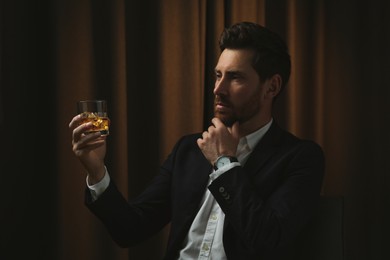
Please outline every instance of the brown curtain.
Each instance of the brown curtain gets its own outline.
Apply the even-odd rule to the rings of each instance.
[[[291,78],[286,90],[276,103],[275,118],[281,125],[301,137],[315,140],[323,147],[326,155],[326,172],[322,192],[324,196],[344,196],[344,234],[346,259],[389,259],[385,235],[390,232],[389,165],[386,158],[390,155],[389,91],[390,51],[390,5],[388,1],[304,0],[160,0],[126,1],[57,0],[29,1],[0,1],[0,67],[1,191],[1,229],[0,258],[13,259],[160,259],[164,253],[169,226],[155,236],[131,249],[120,249],[111,239],[103,226],[84,206],[85,173],[71,150],[71,135],[67,125],[76,112],[76,100],[95,98],[106,98],[112,124],[108,141],[107,165],[111,175],[125,196],[132,199],[143,190],[180,136],[201,131],[208,126],[212,113],[213,70],[219,54],[217,43],[219,35],[224,27],[236,22],[246,20],[264,24],[284,37],[289,46],[293,65]]]

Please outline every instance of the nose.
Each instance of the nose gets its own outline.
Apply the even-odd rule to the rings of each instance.
[[[227,95],[227,90],[228,88],[227,83],[224,77],[218,78],[215,82],[214,90],[213,91],[214,95]]]

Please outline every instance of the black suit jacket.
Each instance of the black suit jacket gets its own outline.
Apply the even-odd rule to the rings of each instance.
[[[244,167],[235,167],[214,180],[211,185],[207,187],[208,178],[212,168],[198,147],[196,141],[200,134],[188,135],[179,140],[162,166],[159,173],[145,191],[134,200],[129,202],[119,193],[113,181],[95,203],[91,201],[90,193],[86,189],[86,205],[104,224],[115,241],[122,247],[128,247],[142,241],[171,223],[165,259],[176,259],[185,237],[200,206],[200,202],[206,188],[210,190],[225,214],[223,241],[225,251],[228,259],[291,259],[291,248],[297,237],[312,215],[319,199],[324,170],[324,157],[321,147],[309,140],[302,140],[283,130],[274,122],[251,154]]]

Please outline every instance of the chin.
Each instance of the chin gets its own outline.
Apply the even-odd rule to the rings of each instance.
[[[216,112],[215,117],[220,119],[224,124],[225,126],[230,127],[238,120],[236,117],[225,115],[218,113],[217,114]]]

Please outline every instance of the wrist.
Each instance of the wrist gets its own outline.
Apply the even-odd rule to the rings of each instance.
[[[89,171],[88,174],[87,178],[88,182],[89,185],[93,185],[99,182],[103,179],[105,175],[107,170],[105,166],[104,167],[99,169],[100,170],[94,171]]]

